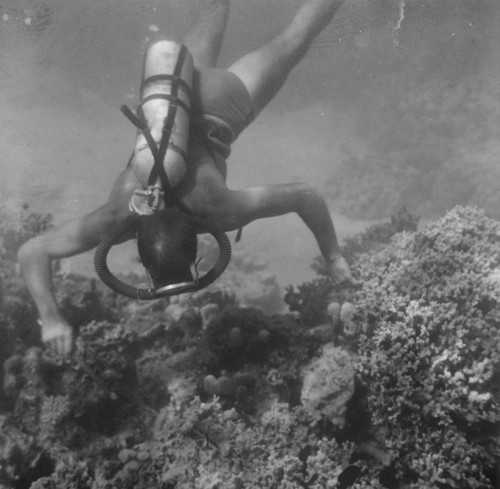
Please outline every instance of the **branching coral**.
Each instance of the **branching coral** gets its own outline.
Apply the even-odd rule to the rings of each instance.
[[[288,286],[284,299],[291,312],[297,313],[302,323],[309,327],[324,323],[327,319],[327,307],[333,298],[341,303],[350,300],[350,291],[334,288],[329,277],[329,270],[322,256],[316,258],[311,267],[320,277],[294,287]],[[348,262],[352,264],[353,269],[357,268],[357,259],[359,255],[370,253],[380,249],[387,245],[395,234],[404,231],[416,231],[419,218],[409,213],[406,208],[402,208],[399,212],[391,216],[390,221],[376,224],[369,227],[363,232],[345,240],[341,250]]]
[[[323,437],[317,426],[318,416],[301,408],[291,410],[285,405],[276,405],[264,415],[260,421],[252,425],[247,425],[234,410],[223,411],[217,401],[202,403],[196,398],[184,413],[166,407],[156,425],[158,449],[149,447],[151,455],[147,464],[142,465],[138,475],[152,474],[152,467],[175,487],[210,487],[215,480],[220,484],[212,487],[235,488],[268,488],[272,487],[301,488],[323,488],[327,477],[332,481],[347,467],[353,448],[350,444],[340,445],[334,440]]]
[[[318,278],[308,282],[304,283],[297,286],[297,290],[292,286],[288,286],[284,299],[291,312],[297,312],[302,323],[310,327],[318,325],[326,321],[327,317],[327,308],[329,301],[329,296],[333,289],[330,278]]]
[[[483,212],[473,208],[457,207],[441,219],[428,225],[418,232],[398,234],[388,247],[377,253],[363,256],[359,263],[366,287],[357,295],[357,308],[364,312],[363,324],[365,333],[359,344],[359,371],[370,386],[368,400],[374,421],[388,428],[386,442],[392,454],[394,475],[411,487],[494,487],[494,468],[499,459],[500,447],[493,434],[500,421],[499,401],[493,397],[493,379],[500,366],[500,282],[495,278],[500,262],[500,224],[486,217]]]
[[[77,328],[88,324],[94,321],[107,321],[115,323],[119,320],[118,307],[115,298],[116,294],[112,293],[107,288],[104,292],[96,285],[96,279],[90,279],[86,277],[72,274],[66,275],[55,274],[54,280],[60,306],[61,313],[73,327]]]
[[[177,489],[188,488],[265,488],[280,487],[294,489],[321,489],[325,487],[334,487],[349,465],[355,445],[348,443],[339,444],[331,437],[325,436],[321,429],[320,418],[316,413],[300,408],[291,409],[285,404],[276,404],[259,420],[250,424],[233,409],[224,411],[216,399],[206,404],[196,398],[182,410],[169,405],[160,412],[154,427],[154,439],[120,451],[115,465],[100,463],[94,467],[67,457],[59,462],[53,475],[39,480],[33,487],[39,489],[91,487],[95,489],[172,487]]]
[[[6,422],[7,428],[14,432],[18,429],[29,441],[28,452],[16,458],[8,454],[3,457],[9,465],[10,476],[30,481],[47,474],[35,473],[29,468],[33,465],[53,466],[56,460],[70,456],[72,450],[88,451],[87,456],[93,457],[92,448],[95,441],[117,433],[129,424],[134,426],[135,434],[132,438],[138,441],[147,431],[144,426],[148,419],[149,411],[141,402],[137,385],[134,358],[135,335],[126,332],[119,326],[106,323],[92,323],[81,330],[76,349],[71,358],[63,358],[48,351],[44,352],[39,348],[29,348],[24,355],[18,354],[6,363],[6,371],[11,379],[8,393],[12,410]],[[18,453],[27,444],[15,442],[8,453]],[[36,457],[32,461],[31,452],[35,452],[48,461],[40,464]]]
[[[70,413],[69,395],[60,395],[52,396],[50,395],[43,398],[39,419],[40,429],[40,437],[43,439],[51,439],[55,437],[58,427],[61,423]]]

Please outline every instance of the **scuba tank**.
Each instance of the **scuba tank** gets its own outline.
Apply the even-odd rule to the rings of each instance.
[[[151,124],[150,133],[157,149],[157,155],[151,154],[151,142],[143,132],[138,135],[132,166],[135,173],[144,188],[155,188],[164,186],[162,180],[166,175],[169,188],[175,188],[184,177],[187,170],[187,157],[192,99],[191,91],[193,74],[193,59],[186,47],[171,41],[160,41],[150,47],[145,60],[143,77],[141,85],[141,103],[138,109],[139,118]],[[155,168],[157,158],[161,160],[161,168]],[[163,191],[169,190],[163,187]]]
[[[161,198],[167,191],[176,187],[183,179],[187,170],[187,155],[189,139],[192,98],[193,58],[185,46],[172,41],[158,41],[150,47],[145,58],[142,81],[140,90],[141,102],[135,115],[126,105],[120,109],[139,130],[132,160],[132,168],[143,189],[135,194],[130,203],[131,210],[144,214],[149,214],[164,206]]]

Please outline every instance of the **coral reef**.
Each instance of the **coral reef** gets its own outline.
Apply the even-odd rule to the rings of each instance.
[[[290,286],[286,289],[286,293],[284,299],[290,310],[297,313],[299,318],[303,324],[311,326],[319,325],[327,320],[327,308],[333,288],[330,278],[317,278],[309,282],[298,285],[297,288]]]
[[[365,333],[359,341],[359,371],[369,388],[367,400],[374,424],[385,427],[385,444],[392,456],[391,478],[406,487],[460,487],[477,488],[494,487],[499,481],[496,468],[500,459],[499,439],[495,436],[500,420],[498,385],[500,369],[500,282],[497,277],[500,264],[500,224],[486,217],[483,212],[475,208],[457,207],[440,219],[417,232],[399,234],[381,251],[363,256],[358,263],[366,286],[356,296],[358,319]],[[369,476],[364,479],[368,485]]]
[[[356,273],[363,278],[363,288],[357,291],[334,289],[325,277],[288,290],[289,314],[267,315],[258,307],[243,307],[234,291],[209,290],[145,304],[123,300],[88,279],[56,272],[68,300],[64,305],[79,326],[75,353],[64,359],[41,348],[33,306],[10,261],[0,262],[2,277],[16,287],[4,290],[0,327],[14,339],[3,347],[3,394],[0,416],[0,489],[131,489],[170,488],[266,489],[375,488],[401,489],[494,488],[498,485],[500,403],[500,225],[475,208],[457,207],[439,220],[417,229],[406,214],[353,240],[357,244],[351,255]]]
[[[75,352],[71,358],[62,358],[38,347],[32,347],[9,358],[5,363],[5,377],[4,386],[7,403],[11,408],[2,428],[8,441],[4,444],[0,463],[6,467],[0,477],[0,481],[12,487],[30,487],[28,481],[45,475],[39,471],[47,470],[50,476],[58,459],[64,458],[73,451],[91,458],[107,444],[110,439],[129,431],[128,439],[138,441],[147,435],[152,409],[145,405],[145,399],[141,394],[144,387],[138,385],[135,361],[138,344],[137,337],[120,326],[107,323],[92,323],[80,329]]]
[[[204,404],[196,397],[182,413],[168,406],[160,412],[155,424],[155,436],[153,440],[119,452],[117,463],[112,471],[98,470],[92,479],[88,467],[73,461],[60,464],[50,478],[43,478],[33,484],[32,489],[63,487],[76,487],[68,484],[71,474],[80,474],[80,481],[88,480],[93,484],[79,486],[99,489],[107,487],[135,487],[142,488],[165,487],[257,488],[268,487],[310,488],[335,487],[336,482],[348,467],[353,448],[351,443],[338,444],[333,438],[323,437],[317,416],[303,408],[289,409],[286,405],[276,404],[258,422],[251,425],[242,420],[235,410],[223,410],[216,400]]]
[[[205,333],[209,349],[215,356],[221,368],[232,370],[238,369],[248,362],[258,362],[268,357],[271,347],[277,342],[285,340],[276,328],[272,335],[269,330],[272,321],[265,316],[261,310],[253,308],[228,307],[224,310],[208,324]]]

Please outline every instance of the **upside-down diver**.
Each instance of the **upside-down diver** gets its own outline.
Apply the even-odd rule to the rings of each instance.
[[[160,37],[150,44],[145,57],[140,106],[136,114],[124,106],[123,112],[139,129],[132,156],[113,186],[107,203],[89,214],[66,223],[28,241],[21,247],[18,256],[24,278],[39,311],[43,342],[55,351],[65,355],[71,351],[74,339],[73,329],[60,313],[52,287],[51,261],[81,253],[97,247],[96,267],[102,276],[111,278],[104,261],[111,244],[137,238],[139,254],[155,287],[148,292],[150,298],[197,289],[215,279],[226,266],[229,252],[224,232],[240,229],[254,220],[296,212],[312,233],[327,264],[331,280],[337,284],[354,284],[347,261],[341,255],[333,223],[324,199],[313,186],[302,183],[262,186],[233,191],[226,186],[226,163],[233,142],[277,93],[293,68],[306,53],[313,40],[332,19],[344,0],[305,0],[286,29],[268,43],[244,56],[226,69],[215,68],[229,14],[229,0],[207,0],[195,21],[179,42]],[[197,252],[197,233],[212,233],[221,247],[219,263],[204,278],[193,279],[192,268]]]

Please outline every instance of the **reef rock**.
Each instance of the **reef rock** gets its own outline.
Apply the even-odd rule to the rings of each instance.
[[[336,346],[332,343],[324,344],[321,356],[314,359],[302,370],[303,385],[301,395],[301,399],[304,406],[318,410],[327,417],[337,426],[342,428],[345,422],[345,415],[348,403],[354,392],[355,385],[354,376],[355,372],[350,354],[342,348]]]

